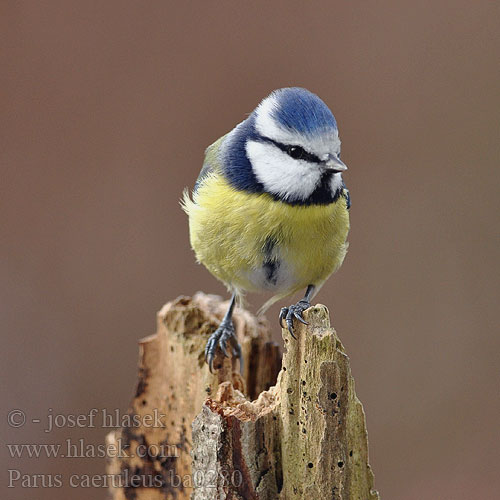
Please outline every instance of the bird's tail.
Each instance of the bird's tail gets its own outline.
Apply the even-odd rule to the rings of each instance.
[[[260,315],[264,313],[275,303],[285,297],[289,295],[290,295],[289,291],[288,293],[275,295],[268,300],[258,309],[257,314],[258,315]]]
[[[278,301],[284,298],[294,294],[301,290],[301,288],[297,288],[290,291],[290,290],[284,293],[275,295],[265,302],[262,307],[258,310],[257,314],[259,315],[264,313],[271,306]],[[315,285],[314,294],[311,296],[311,300],[317,294],[323,285],[324,281]]]

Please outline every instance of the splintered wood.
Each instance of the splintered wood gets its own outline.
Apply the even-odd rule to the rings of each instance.
[[[367,433],[363,408],[356,396],[348,358],[340,341],[330,324],[327,309],[319,304],[303,313],[308,325],[296,324],[296,341],[284,330],[285,352],[282,359],[277,345],[271,342],[267,323],[242,309],[235,309],[234,320],[244,359],[244,374],[240,376],[238,361],[219,355],[215,360],[216,373],[211,375],[204,361],[204,349],[207,338],[217,326],[228,305],[218,297],[197,293],[193,298],[181,297],[163,307],[159,313],[157,333],[140,341],[139,380],[129,411],[141,425],[116,430],[107,436],[107,446],[122,450],[108,459],[107,473],[116,478],[110,491],[112,500],[190,499],[195,500],[263,499],[311,499],[374,500],[380,498],[373,488],[373,475],[368,462]]]

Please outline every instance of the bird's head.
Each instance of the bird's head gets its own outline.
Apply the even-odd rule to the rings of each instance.
[[[318,96],[302,88],[284,88],[275,91],[265,98],[246,120],[236,127],[229,136],[225,157],[226,173],[235,186],[253,192],[265,192],[283,201],[294,204],[328,203],[335,199],[343,183],[341,175],[347,168],[340,158],[340,143],[336,121],[331,111]]]

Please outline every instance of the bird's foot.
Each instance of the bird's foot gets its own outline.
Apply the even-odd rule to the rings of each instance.
[[[308,300],[302,299],[294,305],[287,307],[283,307],[280,312],[279,318],[280,326],[284,328],[283,321],[285,319],[286,327],[294,339],[296,339],[293,328],[293,320],[294,318],[306,325],[309,324],[302,318],[302,313],[311,306],[310,302]]]
[[[211,373],[213,373],[213,362],[218,346],[226,358],[229,357],[228,350],[228,342],[231,348],[233,356],[239,359],[240,363],[240,371],[243,371],[243,361],[241,348],[237,340],[233,322],[230,320],[228,321],[223,321],[214,333],[208,339],[205,349],[205,360],[208,364]]]

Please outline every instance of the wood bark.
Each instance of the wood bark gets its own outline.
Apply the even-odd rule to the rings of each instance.
[[[107,472],[113,479],[110,495],[113,500],[191,499],[196,500],[263,499],[297,499],[374,500],[380,498],[373,487],[373,475],[368,462],[367,433],[363,408],[356,396],[348,358],[336,333],[330,325],[328,311],[324,305],[313,306],[303,314],[309,325],[296,324],[296,341],[283,329],[285,351],[282,357],[277,345],[271,341],[267,322],[237,307],[233,318],[242,348],[245,368],[240,376],[238,361],[219,355],[213,364],[219,369],[212,375],[204,362],[204,347],[208,336],[217,326],[227,306],[219,297],[197,293],[193,298],[181,297],[165,305],[158,314],[157,333],[140,341],[139,376],[136,392],[129,409],[131,425],[112,432],[107,436],[108,449],[120,450],[108,458]]]

